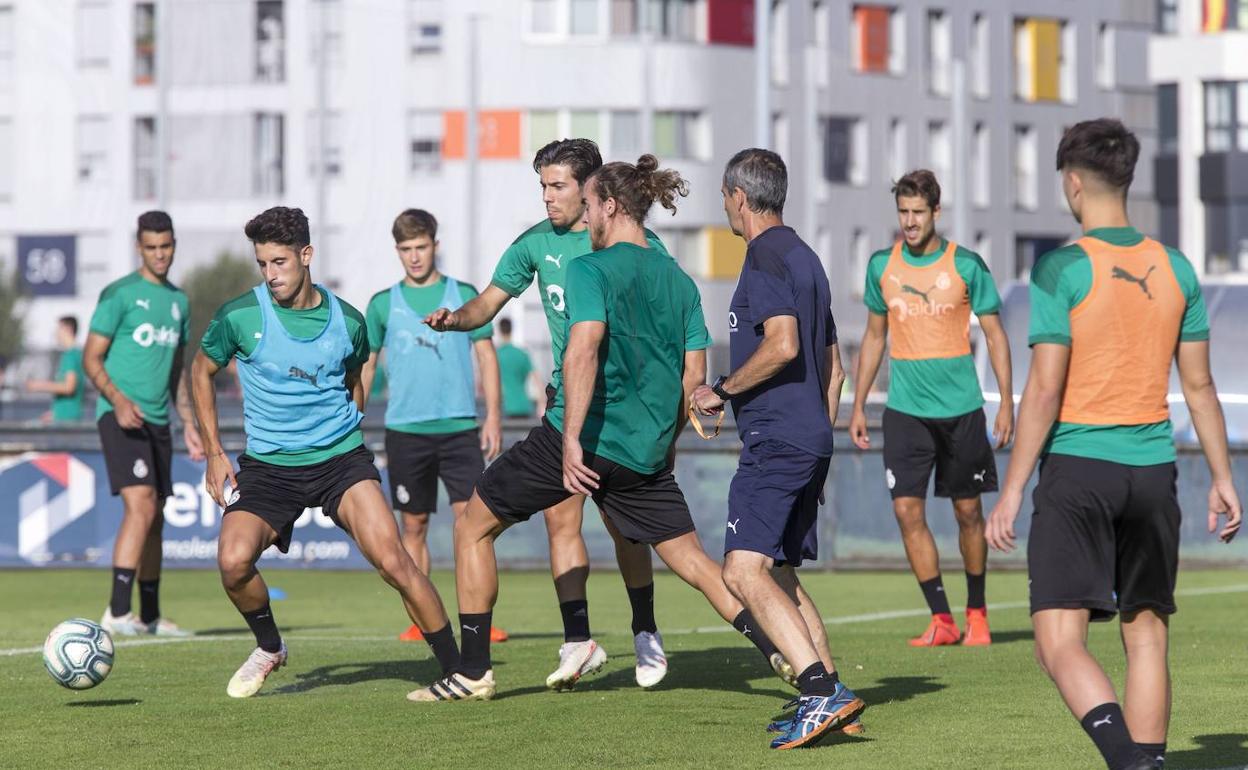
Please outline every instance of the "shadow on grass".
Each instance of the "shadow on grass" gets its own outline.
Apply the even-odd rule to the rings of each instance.
[[[373,681],[392,680],[401,682],[413,689],[431,682],[443,675],[436,660],[431,659],[335,664],[295,674],[296,681],[260,693],[260,697],[300,693],[324,687],[349,685]]]
[[[251,631],[245,625],[218,628],[200,629],[194,631],[192,636],[229,636],[234,635],[241,636],[250,635]],[[318,624],[316,625],[282,626],[278,629],[284,634],[288,634],[307,631],[339,629],[344,627],[340,624]]]
[[[1032,630],[1028,629],[1019,629],[1021,630],[1001,631],[991,631],[992,645],[995,646],[1001,644],[1008,644],[1023,641],[1030,642],[1034,640],[1034,634]]]
[[[88,708],[100,708],[135,705],[142,703],[141,699],[130,698],[125,699],[96,700],[86,701],[76,701],[63,704],[67,707]]]
[[[904,677],[886,677],[881,679],[873,686],[862,688],[853,687],[854,692],[870,706],[905,701],[945,689],[948,686],[939,682],[933,677],[925,676],[908,676]]]
[[[565,637],[561,630],[556,632],[509,632],[509,641],[550,639],[557,639],[561,640]],[[494,644],[506,644],[504,642]]]
[[[1196,736],[1192,738],[1199,748],[1174,751],[1167,751],[1165,759],[1165,767],[1180,770],[1187,768],[1208,768],[1243,767],[1248,764],[1248,734],[1235,733],[1216,735],[1212,734]]]
[[[658,691],[689,690],[708,690],[731,691],[788,698],[794,694],[776,678],[758,652],[748,647],[718,647],[698,650],[677,650],[668,652],[669,671],[665,679],[654,689]],[[638,690],[635,678],[633,655],[621,654],[608,663],[608,672],[581,679],[575,691],[598,692],[621,689]],[[548,691],[543,685],[500,690],[495,699],[523,696]],[[760,679],[776,684],[774,688],[760,687],[752,681]]]

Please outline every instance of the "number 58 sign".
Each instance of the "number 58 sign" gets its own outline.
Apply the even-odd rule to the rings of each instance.
[[[76,292],[76,235],[52,235],[48,236],[18,236],[17,242],[18,260],[18,270],[22,287],[28,294],[36,296],[74,296]]]

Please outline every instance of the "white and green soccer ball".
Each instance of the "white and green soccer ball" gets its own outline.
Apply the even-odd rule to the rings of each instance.
[[[110,634],[96,622],[82,618],[75,618],[61,623],[52,630],[46,639],[43,650],[44,665],[52,678],[63,687],[74,690],[85,690],[102,683],[111,671],[114,658],[114,646]]]

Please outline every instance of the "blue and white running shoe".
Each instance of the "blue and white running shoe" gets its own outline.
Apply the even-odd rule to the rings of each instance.
[[[834,694],[827,696],[808,695],[799,697],[797,711],[792,719],[782,726],[786,728],[769,744],[772,749],[792,749],[817,745],[825,737],[852,723],[865,708],[865,703],[843,684],[838,682]]]

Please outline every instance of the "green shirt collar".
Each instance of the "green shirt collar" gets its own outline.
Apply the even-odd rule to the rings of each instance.
[[[913,254],[904,240],[901,242],[902,255],[904,259],[913,264],[925,264],[933,262],[941,257],[944,253],[948,246],[948,241],[942,237],[938,248],[930,254]]]
[[[1125,227],[1110,227],[1096,228],[1085,233],[1085,236],[1098,239],[1116,246],[1135,246],[1144,240],[1144,235],[1132,226]]]

